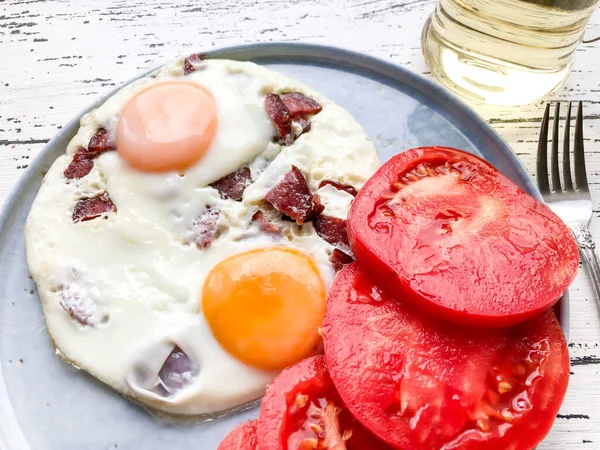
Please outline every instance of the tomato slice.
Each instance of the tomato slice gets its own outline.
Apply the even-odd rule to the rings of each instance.
[[[252,420],[247,422],[240,424],[230,432],[220,444],[217,450],[257,450],[257,420]]]
[[[373,283],[355,262],[339,271],[330,289],[323,328],[325,355],[330,374],[339,394],[353,416],[382,440],[398,449],[409,450],[433,449],[438,450],[529,450],[542,440],[550,429],[564,397],[568,382],[570,364],[566,341],[554,314],[550,310],[528,322],[506,329],[478,329],[461,327],[447,322],[427,319],[407,309],[398,301],[392,299]]]
[[[369,268],[384,288],[393,293],[401,291],[405,300],[445,319],[467,325],[501,327],[518,323],[540,314],[555,304],[576,275],[579,259],[578,248],[570,230],[548,207],[527,194],[487,162],[473,155],[451,148],[432,147],[410,150],[395,156],[380,168],[358,193],[349,211],[348,234],[352,249],[359,263]]]
[[[333,383],[327,371],[324,357],[320,355],[302,361],[284,370],[267,389],[266,395],[263,399],[258,422],[258,449],[263,450],[388,450],[391,448],[377,439],[353,418],[343,404],[334,388]]]

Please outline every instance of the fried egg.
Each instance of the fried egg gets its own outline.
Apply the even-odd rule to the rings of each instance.
[[[25,234],[29,268],[41,298],[47,326],[57,353],[66,361],[86,371],[119,392],[151,408],[178,415],[201,415],[232,409],[258,398],[282,368],[321,350],[318,331],[323,315],[326,292],[336,273],[330,259],[335,247],[319,236],[310,220],[293,222],[264,200],[267,193],[279,185],[293,166],[303,174],[310,192],[318,195],[327,215],[345,220],[353,195],[321,183],[326,179],[358,188],[380,167],[376,150],[363,129],[346,111],[304,84],[252,63],[223,60],[175,60],[150,75],[128,85],[81,119],[79,131],[46,175],[27,219]],[[323,109],[310,117],[310,130],[293,121],[294,142],[283,142],[265,106],[265,95],[297,91],[319,103]],[[245,176],[239,199],[224,194],[214,184],[243,168]],[[97,140],[117,150],[90,145]],[[259,212],[269,226],[265,228],[256,219]]]

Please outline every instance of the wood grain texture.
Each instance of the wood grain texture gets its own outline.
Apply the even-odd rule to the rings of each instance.
[[[429,77],[420,49],[421,27],[435,2],[431,0],[330,0],[326,2],[315,0],[249,0],[204,2],[165,0],[161,1],[55,0],[0,0],[0,45],[2,60],[0,67],[0,204],[4,201],[11,188],[33,158],[61,126],[92,101],[135,75],[182,54],[242,43],[282,41],[303,41],[344,47],[390,60]],[[572,377],[566,401],[551,433],[539,450],[600,449],[600,313],[585,267],[580,272],[571,290],[571,333]],[[575,69],[563,87],[543,101],[520,107],[472,106],[493,125],[519,156],[530,174],[534,174],[536,142],[545,100],[585,100],[585,129],[590,185],[597,204],[591,226],[592,232],[600,241],[600,76],[600,43],[580,46]],[[592,17],[592,34],[600,35],[600,13]]]

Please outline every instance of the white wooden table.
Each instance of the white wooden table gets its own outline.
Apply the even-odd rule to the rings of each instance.
[[[169,0],[46,0],[0,0],[0,204],[4,201],[14,183],[26,170],[30,161],[61,126],[92,101],[137,74],[182,54],[235,44],[280,41],[303,41],[344,47],[390,60],[429,77],[420,49],[420,32],[425,19],[434,6],[434,0],[338,0],[318,1],[247,0],[202,2]],[[600,316],[587,271],[583,267],[571,289],[571,323],[570,348],[572,360],[572,377],[565,403],[550,435],[538,449],[600,449]],[[600,239],[600,43],[580,46],[575,69],[563,87],[548,98],[554,100],[585,100],[587,158],[592,194],[598,204],[591,226],[596,239]],[[544,102],[521,107],[498,107],[472,106],[495,127],[520,157],[530,174],[534,174],[536,143]],[[600,13],[592,19],[593,34],[600,35]]]

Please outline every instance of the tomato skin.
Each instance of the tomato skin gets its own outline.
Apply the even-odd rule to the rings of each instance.
[[[378,437],[396,449],[409,450],[433,449],[438,450],[529,450],[539,443],[550,429],[564,397],[568,382],[570,365],[566,341],[554,314],[550,311],[528,322],[503,330],[466,328],[416,315],[376,287],[357,263],[351,263],[339,272],[330,289],[323,328],[326,361],[335,386],[353,416]]]
[[[402,291],[404,301],[446,320],[470,326],[503,327],[519,323],[543,313],[557,302],[576,275],[579,261],[578,248],[570,230],[548,207],[527,194],[487,162],[473,155],[452,148],[431,147],[409,150],[393,157],[363,186],[351,206],[348,219],[348,237],[356,258],[385,289],[394,294]]]
[[[257,429],[259,450],[302,450],[307,447],[302,446],[303,435],[302,430],[306,431],[305,438],[315,438],[316,434],[310,432],[311,425],[318,425],[321,429],[321,438],[325,440],[317,448],[336,450],[392,450],[388,446],[381,442],[365,429],[351,416],[339,398],[327,369],[324,356],[320,355],[304,360],[284,370],[267,389],[266,395],[263,399],[259,416]],[[308,416],[312,414],[322,415],[322,420],[303,422],[302,410]],[[303,400],[298,407],[297,400],[299,395]],[[319,408],[319,403],[324,408]]]
[[[257,450],[257,420],[250,420],[250,421],[240,424],[230,432],[220,444],[217,450]]]

